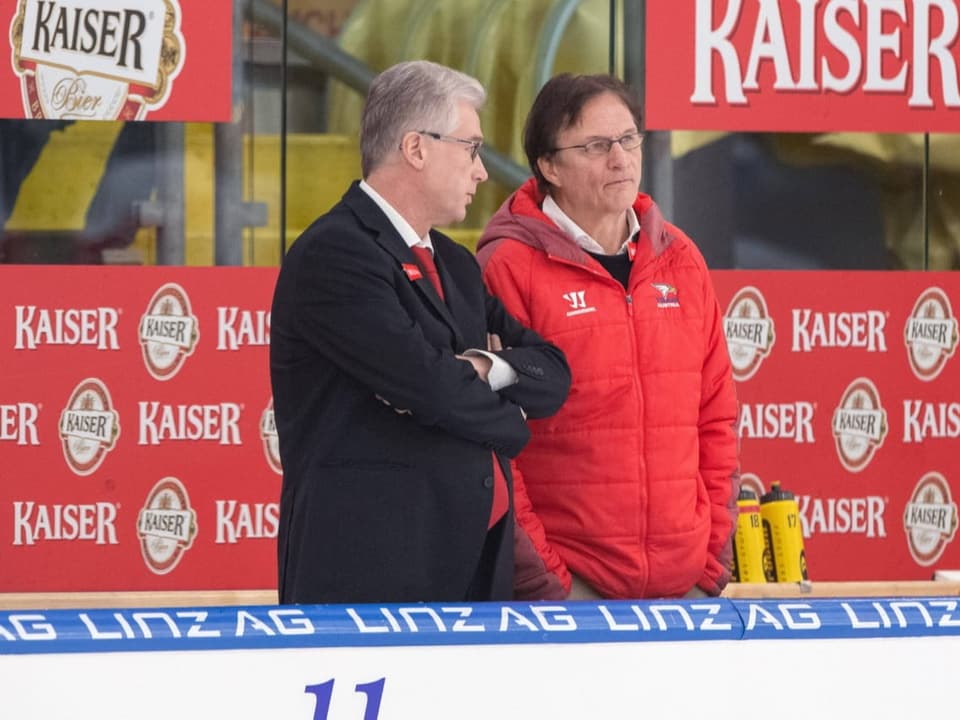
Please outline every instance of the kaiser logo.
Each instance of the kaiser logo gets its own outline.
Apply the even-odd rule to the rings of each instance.
[[[948,359],[952,357],[958,342],[958,325],[948,297],[940,288],[933,287],[926,290],[921,294],[915,304],[905,327],[905,338],[910,366],[916,377],[923,381],[932,381],[941,373]]]
[[[90,475],[98,469],[109,451],[113,449],[120,432],[119,417],[113,406],[109,391],[99,379],[87,378],[77,385],[60,417],[59,430],[65,459],[71,470],[81,476]]]
[[[168,98],[173,82],[184,63],[185,45],[180,29],[181,11],[177,0],[20,0],[10,28],[13,70],[20,77],[22,102],[27,117],[38,119],[143,120],[148,112],[162,107]]]
[[[960,107],[954,44],[957,34],[957,3],[942,0],[887,0],[859,2],[855,0],[800,0],[796,3],[762,0],[758,2],[697,0],[695,24],[695,77],[691,103],[711,106],[717,103],[715,84],[723,80],[721,88],[731,106],[748,106],[748,95],[770,86],[779,94],[791,93],[861,95],[872,93],[896,93],[905,97],[907,108],[933,108],[941,100],[946,107]],[[745,6],[756,6],[755,23],[742,19],[751,15]],[[940,69],[937,75],[929,71],[935,60]],[[938,15],[942,18],[940,28],[931,20]],[[735,43],[734,35],[738,35],[748,43]],[[798,12],[788,12],[786,7],[798,6]],[[895,66],[898,70],[894,76],[889,70]]]
[[[812,423],[817,405],[811,402],[798,401],[787,403],[741,403],[737,426],[738,438],[776,439],[788,439],[798,443],[815,443]]]
[[[767,309],[764,297],[755,287],[744,287],[734,296],[729,305],[724,319],[725,333],[734,376],[737,381],[749,380],[758,370],[762,362],[769,354],[775,341],[774,324]]]
[[[177,284],[169,283],[162,286],[154,295],[140,321],[139,336],[146,368],[155,379],[165,381],[174,377],[194,350],[199,339],[199,328],[197,319],[192,313],[190,302],[186,292]]]
[[[27,445],[35,446],[40,445],[36,424],[39,415],[40,405],[20,402],[15,404],[0,404],[0,441],[8,441],[20,446]]]
[[[842,465],[851,472],[861,472],[871,461],[876,451],[883,443],[888,431],[886,411],[882,408],[879,393],[874,384],[868,378],[858,378],[851,383],[845,391],[838,407],[834,412],[832,430],[836,443],[837,452]]]
[[[279,443],[275,420],[272,396],[261,416],[260,425],[260,435],[263,443],[264,453],[268,464],[275,473],[283,475],[279,451]]]
[[[929,472],[920,479],[905,509],[904,518],[904,527],[910,552],[916,562],[923,567],[933,565],[942,555],[946,547],[954,538],[958,524],[958,514],[957,505],[952,499],[949,485],[943,475],[937,472]]]
[[[270,311],[258,310],[254,311],[242,309],[238,307],[217,307],[218,327],[218,337],[216,349],[222,351],[235,351],[244,346],[267,346],[270,342],[270,329],[271,315]]]
[[[793,328],[793,340],[791,348],[793,352],[810,352],[817,347],[862,348],[869,352],[887,352],[885,332],[887,313],[874,310],[859,312],[816,312],[807,308],[792,310]]]
[[[14,350],[36,350],[39,345],[82,345],[94,347],[98,350],[120,350],[117,338],[117,326],[120,312],[118,308],[104,307],[83,309],[39,308],[33,305],[19,306],[15,307],[16,319]]]
[[[217,527],[215,544],[235,544],[244,539],[271,539],[277,537],[279,525],[279,503],[246,503],[233,500],[217,500],[216,505]]]
[[[196,512],[191,508],[187,491],[181,482],[173,477],[166,477],[158,482],[149,493],[144,506],[138,515],[137,531],[144,560],[150,570],[159,575],[168,573],[176,567],[186,550],[190,548],[197,533]]]
[[[868,538],[883,538],[887,536],[884,517],[887,502],[886,498],[879,496],[825,498],[803,495],[798,498],[800,519],[804,537],[809,537],[814,534],[858,534]]]
[[[98,545],[109,544],[114,545],[118,544],[115,522],[119,505],[105,502],[86,504],[61,504],[49,505],[28,501],[17,501],[13,503],[14,517],[13,525],[14,533],[13,546],[27,545],[32,546],[39,542],[52,541],[91,541]]]

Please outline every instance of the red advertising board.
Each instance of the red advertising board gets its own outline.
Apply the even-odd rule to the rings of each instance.
[[[121,590],[275,587],[275,541],[280,480],[268,371],[269,311],[276,271],[271,269],[6,267],[0,271],[0,591]]]
[[[647,125],[653,129],[695,129],[741,131],[784,131],[955,132],[960,128],[960,13],[956,0],[799,0],[788,2],[769,0],[647,0],[646,97]]]
[[[277,270],[267,268],[0,267],[0,592],[275,588],[277,508],[281,481],[268,374],[269,310]],[[715,271],[740,404],[741,464],[745,483],[764,492],[776,481],[796,495],[812,580],[928,580],[936,569],[960,568],[957,497],[960,492],[960,359],[956,358],[960,274],[953,273]]]
[[[233,12],[231,0],[207,0],[189,3],[182,0],[9,0],[0,15],[0,117],[73,120],[227,121],[231,120]]]
[[[728,347],[734,368],[740,405],[741,468],[746,484],[767,491],[774,480],[797,495],[810,578],[824,580],[931,579],[934,569],[960,567],[960,543],[954,542],[957,528],[957,496],[960,491],[960,465],[957,461],[960,432],[960,360],[954,358],[958,339],[955,308],[960,296],[960,276],[954,273],[827,272],[751,272],[725,271],[713,273],[725,318]]]

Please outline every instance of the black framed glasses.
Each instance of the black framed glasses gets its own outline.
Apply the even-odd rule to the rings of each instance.
[[[555,152],[572,149],[582,149],[587,154],[593,156],[600,156],[607,155],[610,151],[615,143],[619,143],[623,150],[628,151],[636,150],[642,146],[644,138],[643,132],[632,132],[624,135],[618,138],[598,138],[582,144],[553,148],[550,152]]]
[[[427,136],[442,142],[454,142],[469,146],[471,161],[476,159],[483,144],[483,140],[476,140],[464,139],[424,130],[418,130],[416,133]]]

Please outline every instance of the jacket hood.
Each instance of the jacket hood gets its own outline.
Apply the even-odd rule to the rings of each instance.
[[[477,244],[477,256],[481,266],[485,265],[499,241],[509,238],[538,249],[551,256],[586,265],[591,259],[575,242],[544,214],[541,208],[545,195],[538,190],[535,178],[531,178],[507,198],[488,223]],[[674,240],[674,234],[664,221],[658,207],[649,195],[639,192],[633,206],[640,224],[640,236],[637,243],[650,242],[653,257],[660,256]]]

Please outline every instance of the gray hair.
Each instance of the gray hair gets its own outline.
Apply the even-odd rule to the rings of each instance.
[[[363,177],[367,177],[393,150],[397,149],[405,133],[423,130],[444,134],[454,131],[458,120],[458,104],[464,101],[479,111],[486,99],[486,92],[478,80],[463,73],[429,61],[418,60],[399,63],[380,73],[373,81],[368,92],[361,118],[360,136],[361,168]]]

